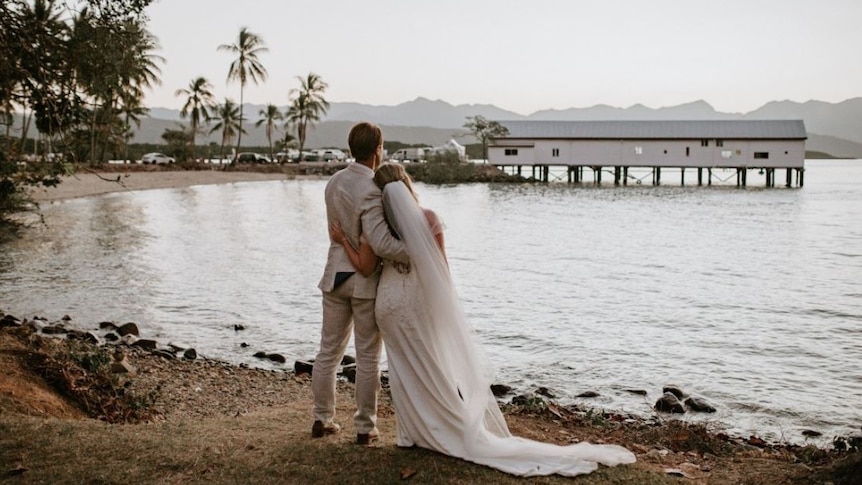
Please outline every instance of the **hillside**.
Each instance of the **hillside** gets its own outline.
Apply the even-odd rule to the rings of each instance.
[[[379,106],[347,102],[333,102],[325,120],[310,130],[306,145],[310,148],[334,147],[345,148],[347,131],[354,122],[366,120],[380,124],[387,140],[411,144],[441,145],[453,137],[462,144],[476,143],[463,128],[466,117],[477,115],[496,120],[673,120],[752,119],[803,119],[810,138],[806,148],[810,151],[822,152],[841,157],[862,158],[862,96],[837,103],[810,101],[803,103],[788,101],[774,101],[748,113],[724,113],[716,111],[710,104],[702,100],[670,107],[652,108],[639,104],[624,108],[601,105],[584,108],[550,109],[524,115],[505,110],[492,105],[471,104],[453,105],[440,100],[434,101],[422,98],[392,106]],[[144,118],[135,133],[132,143],[162,143],[161,134],[168,128],[174,129],[182,125],[178,110],[152,107],[149,117]],[[244,111],[249,120],[246,124],[247,135],[243,137],[244,144],[250,146],[266,146],[267,142],[263,128],[253,127],[262,105],[246,104]],[[198,144],[221,143],[218,134],[198,137]],[[21,127],[21,119],[18,115],[14,127]],[[35,129],[31,127],[29,136],[36,137]]]

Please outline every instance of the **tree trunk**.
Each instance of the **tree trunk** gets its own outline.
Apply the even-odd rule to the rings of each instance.
[[[236,151],[237,156],[240,152],[242,135],[243,131],[243,112],[244,90],[244,83],[242,83],[241,86],[240,110],[238,139]]]

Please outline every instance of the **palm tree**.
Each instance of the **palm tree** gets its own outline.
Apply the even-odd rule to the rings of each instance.
[[[249,31],[246,27],[241,27],[237,44],[221,45],[217,49],[233,53],[238,56],[230,65],[227,81],[239,80],[241,87],[241,92],[239,110],[239,134],[237,146],[237,152],[239,152],[241,142],[243,114],[244,92],[245,85],[249,79],[257,84],[261,81],[265,81],[268,75],[266,70],[259,60],[258,55],[268,51],[261,37]]]
[[[209,133],[220,131],[222,138],[220,153],[220,159],[224,160],[224,148],[227,143],[230,143],[234,135],[243,133],[243,129],[240,122],[240,109],[233,100],[227,98],[223,104],[220,104],[215,107],[215,123]]]
[[[272,139],[274,134],[278,128],[276,122],[284,119],[284,115],[279,111],[278,107],[270,103],[265,109],[261,109],[259,112],[260,119],[256,122],[256,126],[259,127],[265,124],[265,130],[269,145],[270,153],[270,160],[274,162],[273,145]]]
[[[186,101],[180,112],[181,119],[190,117],[191,141],[191,157],[195,159],[196,136],[200,128],[201,121],[209,122],[210,118],[210,110],[214,108],[214,96],[211,90],[213,87],[203,76],[192,80],[187,88],[179,89],[175,92],[175,96],[187,96]]]
[[[287,122],[296,126],[300,153],[300,161],[303,157],[303,150],[306,140],[308,123],[315,125],[329,109],[329,102],[324,99],[323,95],[328,86],[319,75],[310,72],[306,78],[298,77],[302,87],[290,90],[290,95],[293,100],[287,114]]]

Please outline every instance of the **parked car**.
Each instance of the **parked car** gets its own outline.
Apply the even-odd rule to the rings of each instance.
[[[171,164],[175,163],[175,159],[166,155],[161,153],[154,152],[143,155],[142,159],[142,163],[147,164]]]
[[[280,152],[276,154],[276,161],[280,163],[291,163],[299,161],[299,151],[295,149],[290,149],[285,152]]]
[[[270,163],[269,158],[263,155],[257,153],[249,152],[240,152],[237,156],[235,160],[238,163]]]
[[[330,162],[331,161],[342,161],[346,159],[346,154],[342,150],[338,149],[321,149],[317,151],[318,157],[324,161]]]

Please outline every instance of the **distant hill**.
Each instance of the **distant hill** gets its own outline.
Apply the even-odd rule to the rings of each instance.
[[[347,102],[333,102],[323,122],[310,131],[307,143],[308,148],[327,147],[345,147],[347,133],[351,124],[364,119],[382,125],[387,140],[413,144],[439,145],[454,137],[462,144],[475,142],[462,127],[467,116],[479,115],[494,120],[673,120],[750,119],[803,119],[809,135],[807,149],[839,156],[862,158],[862,97],[849,99],[838,103],[811,101],[803,103],[788,101],[774,101],[748,113],[724,113],[716,111],[710,104],[702,100],[675,106],[653,109],[640,104],[624,108],[601,105],[584,108],[541,110],[527,116],[485,104],[471,104],[453,105],[441,100],[420,98],[393,106],[381,106]],[[162,143],[161,135],[166,128],[176,128],[180,124],[179,111],[165,108],[151,108],[149,117],[144,118],[133,139],[136,143]],[[243,136],[243,143],[252,146],[267,145],[264,131],[253,126],[263,105],[245,104],[244,109],[248,134]],[[200,136],[198,143],[221,142],[215,134],[206,138]]]

